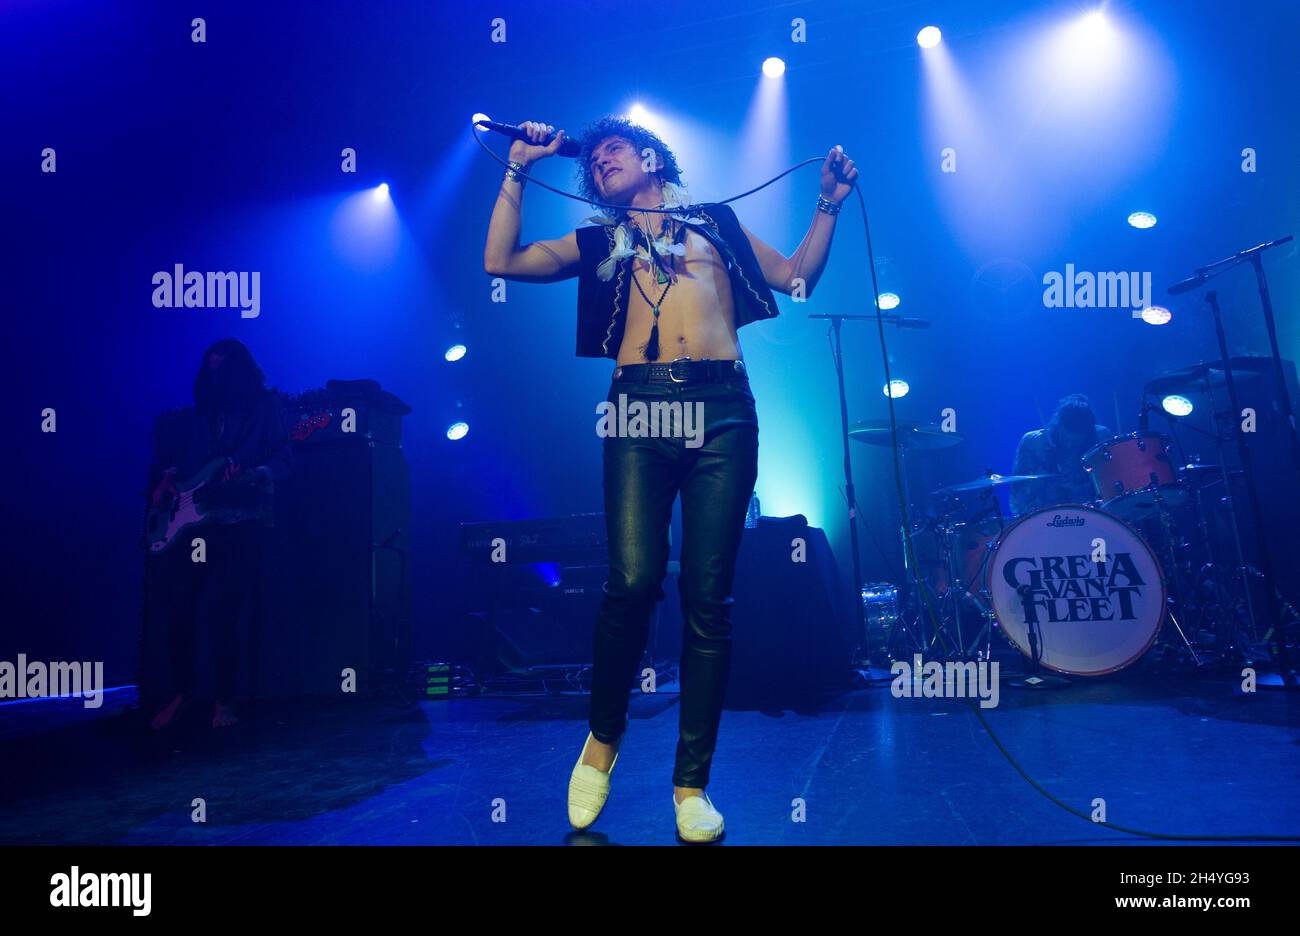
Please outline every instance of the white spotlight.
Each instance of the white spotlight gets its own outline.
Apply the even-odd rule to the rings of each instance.
[[[1170,414],[1177,417],[1181,417],[1189,415],[1194,409],[1193,403],[1187,398],[1180,395],[1167,395],[1161,401],[1163,409]]]
[[[926,26],[917,33],[917,41],[920,46],[927,49],[936,47],[940,43],[942,36],[941,31],[936,26]]]
[[[762,71],[764,75],[770,78],[776,78],[780,77],[784,74],[786,66],[783,60],[777,57],[768,57],[762,64]]]
[[[904,397],[910,392],[910,385],[904,380],[898,379],[894,379],[882,387],[882,392],[885,396],[897,399]]]
[[[1109,24],[1103,9],[1097,8],[1084,15],[1079,21],[1077,28],[1082,36],[1101,37],[1109,30]]]

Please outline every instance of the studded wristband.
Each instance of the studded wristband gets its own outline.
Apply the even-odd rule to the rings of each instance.
[[[819,196],[816,205],[817,210],[832,216],[836,215],[841,211],[842,205],[833,203],[828,200],[823,196]]]
[[[506,177],[509,180],[518,182],[522,185],[527,181],[526,176],[522,174],[526,168],[523,164],[513,161],[509,162]]]

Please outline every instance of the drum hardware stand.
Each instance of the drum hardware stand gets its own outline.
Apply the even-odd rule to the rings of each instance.
[[[1278,387],[1278,399],[1285,428],[1289,435],[1291,452],[1296,468],[1300,473],[1300,441],[1277,340],[1272,304],[1262,263],[1262,252],[1293,240],[1288,236],[1256,246],[1197,269],[1192,277],[1170,288],[1169,293],[1176,294],[1199,287],[1209,280],[1242,263],[1250,262],[1254,268]],[[1299,688],[1291,661],[1287,623],[1276,599],[1275,578],[1263,528],[1261,507],[1248,445],[1242,432],[1236,431],[1236,437],[1255,524],[1261,570],[1269,585],[1267,591],[1275,632],[1278,662],[1284,687],[1294,690]],[[1237,415],[1241,412],[1216,290],[1208,290],[1205,297],[1212,311],[1232,412]]]
[[[918,635],[920,649],[923,654],[932,649],[938,638],[938,630],[942,628],[943,613],[942,607],[936,608],[935,632],[931,633],[928,619],[928,610],[936,604],[933,594],[927,597],[926,588],[914,550],[907,548],[912,533],[902,524],[904,559],[910,573],[909,604],[914,602],[916,606],[915,623]],[[907,445],[899,446],[898,452],[904,499],[907,508],[906,515],[912,517],[914,505],[911,498],[910,477]]]
[[[984,646],[981,656],[976,656],[987,661],[991,659],[992,629],[996,616],[990,604],[986,606],[975,602],[980,609],[978,613],[983,620],[982,628],[975,636],[969,647],[965,648],[964,652],[967,659],[978,653],[976,648],[983,640]],[[989,560],[990,550],[986,549],[980,565],[981,574],[986,569]],[[975,600],[974,594],[967,589],[965,593]]]
[[[1286,629],[1272,584],[1275,580],[1270,552],[1264,530],[1263,513],[1259,498],[1249,446],[1245,436],[1239,429],[1235,433],[1247,491],[1255,523],[1259,564],[1267,585],[1266,590],[1271,608],[1279,665],[1284,685],[1292,689],[1297,688],[1294,673],[1291,666]],[[1241,409],[1234,379],[1216,290],[1208,290],[1205,298],[1212,310],[1232,414],[1239,414]],[[1266,314],[1272,331],[1271,305],[1268,305]],[[1289,398],[1284,385],[1282,398],[1286,402]],[[1289,418],[1289,403],[1286,407]]]
[[[1221,659],[1225,656],[1224,649],[1236,643],[1240,618],[1237,599],[1224,582],[1221,570],[1224,566],[1218,561],[1217,546],[1213,540],[1206,516],[1203,489],[1199,484],[1192,486],[1192,491],[1197,527],[1201,543],[1202,554],[1208,561],[1200,564],[1195,578],[1201,582],[1209,581],[1213,587],[1214,607],[1213,627],[1216,641],[1215,651]],[[1198,595],[1196,606],[1199,617],[1199,627],[1205,627],[1208,614]],[[1253,631],[1253,611],[1248,590],[1245,599],[1247,616]],[[1239,567],[1235,570],[1238,577],[1245,575],[1243,568]],[[1250,636],[1253,643],[1253,633]]]
[[[993,623],[996,618],[990,601],[987,606],[981,606],[980,615],[983,619],[983,626],[964,653],[968,659],[982,639],[985,641],[984,656],[985,661],[991,659],[992,629]],[[963,594],[974,596],[974,590],[983,579],[992,553],[991,544],[986,544],[974,582],[962,582]],[[995,491],[991,487],[987,495],[998,523],[998,539],[1006,531],[1006,519]],[[991,469],[986,469],[986,476],[992,477],[993,473]]]
[[[985,623],[968,648],[964,638],[963,617],[963,603],[968,597],[973,600],[972,588],[981,580],[989,559],[990,551],[986,544],[974,580],[966,581],[957,526],[953,521],[958,509],[951,505],[943,508],[938,523],[939,536],[938,540],[948,581],[947,593],[940,602],[936,633],[930,644],[931,648],[941,631],[953,640],[947,654],[952,659],[969,660],[982,638],[989,635],[987,652],[991,653],[990,614],[980,611]],[[997,515],[1000,532],[1005,526],[1000,504],[993,494],[993,508],[965,513],[961,525],[975,523],[993,513]]]
[[[941,522],[941,534],[939,539],[948,581],[947,594],[941,607],[942,612],[937,623],[939,629],[945,629],[949,616],[947,606],[951,605],[951,623],[956,632],[955,654],[959,659],[964,645],[961,634],[961,597],[964,592],[964,581],[955,556],[957,545],[956,529],[949,516],[945,516]]]
[[[1153,483],[1152,492],[1157,506],[1162,535],[1166,551],[1166,560],[1173,586],[1173,593],[1168,599],[1166,613],[1192,657],[1196,667],[1200,667],[1202,662],[1193,644],[1185,633],[1174,612],[1175,607],[1184,607],[1187,603],[1184,583],[1177,554],[1175,541],[1178,535],[1169,507],[1158,485]]]
[[[897,621],[890,634],[885,650],[887,660],[892,661],[911,658],[907,655],[907,645],[914,652],[924,652],[924,647],[922,642],[913,631],[907,620],[907,611],[906,606],[900,606]],[[899,645],[902,638],[907,638],[901,654]]]
[[[1215,432],[1214,437],[1217,450],[1223,494],[1221,501],[1228,519],[1236,562],[1236,578],[1240,584],[1242,600],[1246,612],[1249,642],[1255,642],[1261,632],[1255,607],[1252,587],[1237,517],[1236,502],[1227,465],[1225,446],[1225,433],[1231,433],[1231,426],[1236,424],[1236,414],[1220,412],[1208,376],[1205,381],[1207,394],[1214,409]],[[1225,606],[1233,617],[1233,635],[1237,630],[1236,600]],[[1217,544],[1210,543],[1210,555],[1217,560]],[[1245,447],[1244,439],[1239,439],[1239,446]]]
[[[1232,573],[1240,589],[1240,600],[1230,589],[1224,578],[1217,570],[1228,568],[1220,560],[1220,544],[1211,534],[1206,517],[1203,490],[1199,484],[1191,485],[1196,511],[1197,522],[1205,552],[1216,571],[1212,579],[1215,591],[1216,612],[1222,619],[1214,631],[1225,646],[1242,642],[1240,605],[1245,614],[1245,644],[1257,643],[1260,632],[1249,571],[1244,552],[1225,451],[1225,437],[1231,433],[1230,426],[1237,421],[1232,413],[1221,410],[1208,375],[1204,379],[1204,392],[1209,399],[1213,412],[1214,432],[1208,432],[1188,423],[1183,427],[1213,440],[1218,459],[1219,480],[1225,492],[1220,502],[1226,515],[1235,557]],[[1174,437],[1175,421],[1161,409]],[[1179,442],[1183,460],[1187,459],[1186,453]]]
[[[973,590],[983,579],[989,561],[990,549],[986,543],[974,581],[958,580],[960,584],[960,592],[955,602],[960,606],[962,596],[971,595]],[[965,649],[961,634],[960,609],[957,615],[957,627],[958,647],[963,649],[964,654],[968,659],[971,651],[987,633],[990,640],[987,649],[991,654],[991,621],[988,615],[984,615],[985,619],[983,627],[973,640],[970,649]],[[985,496],[992,504],[992,511],[997,519],[1000,537],[1006,526],[1000,502],[994,489],[990,487]],[[990,511],[986,510],[976,514],[970,522],[975,522],[987,515]],[[990,469],[986,469],[986,477],[992,478],[994,472]],[[957,559],[954,554],[954,564]]]
[[[1236,561],[1234,571],[1241,588],[1241,597],[1248,623],[1247,634],[1248,642],[1255,643],[1260,632],[1240,530],[1225,449],[1225,437],[1232,434],[1232,427],[1238,419],[1232,411],[1222,411],[1207,373],[1203,378],[1203,391],[1209,399],[1213,414],[1214,432],[1210,433],[1191,425],[1186,427],[1213,439],[1218,459],[1220,478],[1224,492],[1220,503],[1225,509]],[[1197,515],[1208,554],[1217,567],[1222,567],[1219,557],[1219,544],[1210,537],[1199,486],[1196,490]],[[1235,598],[1229,602],[1222,601],[1224,590],[1220,577],[1215,576],[1216,600],[1220,600],[1220,609],[1227,609],[1231,617],[1232,640],[1236,639],[1239,621]],[[1220,351],[1226,355],[1226,345],[1220,340]],[[1239,448],[1245,445],[1245,438],[1238,438]],[[1172,428],[1173,420],[1166,414],[1166,420]],[[1228,376],[1225,356],[1225,378]],[[1217,310],[1217,299],[1213,302]]]

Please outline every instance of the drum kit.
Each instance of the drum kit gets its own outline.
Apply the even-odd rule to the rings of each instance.
[[[1261,576],[1243,558],[1230,489],[1238,472],[1179,459],[1169,436],[1145,428],[1101,441],[1082,455],[1081,468],[1091,480],[1095,497],[1081,503],[1052,504],[1007,517],[997,495],[1003,487],[1058,482],[1062,475],[989,475],[929,492],[937,511],[901,531],[908,576],[904,589],[885,582],[867,584],[861,591],[867,625],[884,634],[887,656],[899,660],[921,651],[955,659],[991,659],[994,632],[1031,661],[1031,673],[1046,670],[1070,676],[1097,676],[1121,670],[1148,654],[1178,666],[1249,661],[1259,656],[1266,636],[1254,609]],[[897,423],[897,442],[906,503],[911,504],[906,465],[917,454],[960,444],[964,437],[935,424]],[[1148,384],[1145,392],[1167,395],[1212,378],[1202,366],[1167,373]],[[896,436],[886,420],[858,425],[849,436],[872,446],[891,447]]]

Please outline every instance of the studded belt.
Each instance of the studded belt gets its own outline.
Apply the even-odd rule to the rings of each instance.
[[[655,363],[620,365],[613,371],[613,380],[621,382],[670,382],[679,383],[747,379],[747,371],[743,361],[710,359],[696,360],[683,357],[668,363]]]

